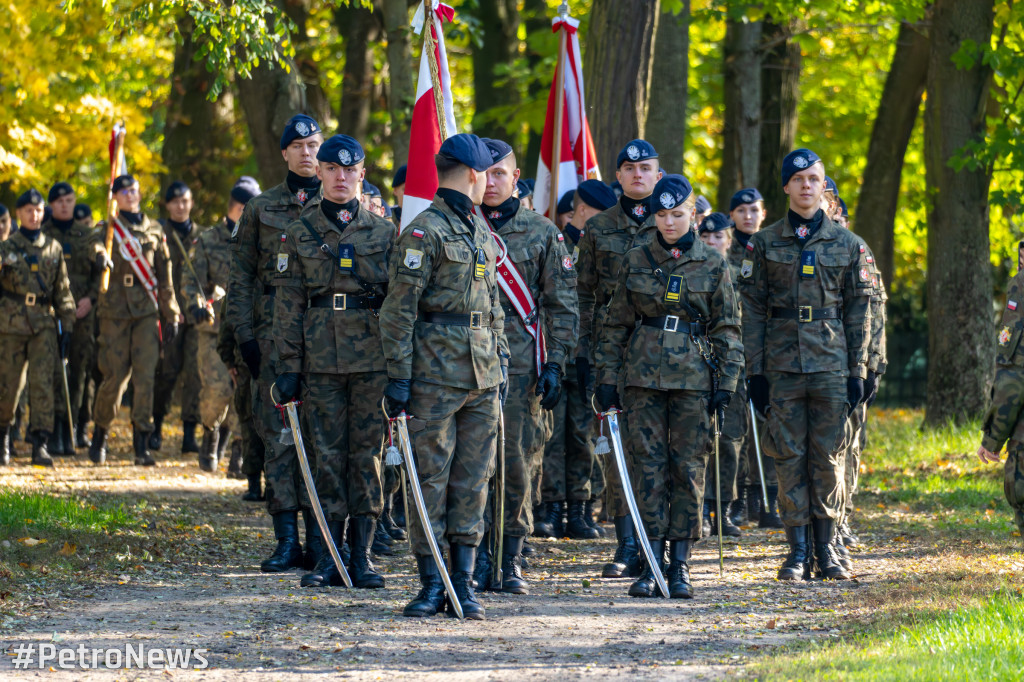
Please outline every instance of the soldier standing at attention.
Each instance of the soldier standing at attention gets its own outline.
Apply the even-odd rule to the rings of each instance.
[[[133,385],[132,406],[133,442],[136,465],[152,466],[156,464],[148,448],[148,439],[153,430],[153,407],[155,375],[160,356],[161,343],[171,343],[177,334],[180,312],[173,287],[170,256],[164,233],[159,224],[141,212],[139,183],[131,175],[116,177],[111,187],[118,207],[118,222],[124,229],[123,233],[115,232],[113,253],[100,252],[97,257],[97,270],[111,269],[108,291],[100,294],[97,307],[98,333],[98,368],[103,378],[97,390],[94,413],[95,427],[89,454],[94,463],[105,462],[107,434],[129,380]],[[101,222],[97,229],[102,233],[106,224]]]
[[[272,517],[277,545],[271,556],[260,565],[263,572],[281,572],[303,565],[311,568],[319,554],[319,532],[308,511],[304,511],[308,556],[304,559],[298,532],[298,515],[302,495],[295,444],[281,443],[281,433],[286,427],[270,393],[276,374],[277,352],[273,336],[273,315],[277,286],[288,283],[288,255],[282,251],[286,227],[297,219],[307,202],[318,201],[320,182],[316,175],[316,153],[323,141],[320,127],[312,118],[299,113],[286,123],[281,140],[281,153],[289,171],[285,181],[248,202],[231,237],[233,257],[227,300],[226,322],[233,328],[239,351],[253,378],[253,408],[254,424],[265,444],[266,495],[268,510]]]
[[[0,335],[0,357],[4,358],[0,370],[0,465],[10,463],[10,432],[15,410],[28,377],[30,397],[30,423],[33,465],[53,466],[53,461],[47,451],[47,444],[54,421],[55,385],[53,374],[61,357],[66,357],[71,340],[75,317],[75,305],[60,244],[42,232],[41,227],[44,212],[43,197],[36,189],[30,189],[17,198],[16,209],[20,229],[0,244],[0,314],[5,323]]]
[[[826,169],[818,156],[808,149],[798,149],[785,156],[780,177],[789,201],[788,216],[751,237],[749,255],[741,264],[740,289],[743,296],[743,333],[750,395],[757,410],[768,417],[763,447],[767,455],[774,457],[780,486],[780,505],[790,551],[777,576],[781,580],[810,579],[812,543],[819,573],[826,579],[846,579],[850,576],[839,563],[832,543],[842,511],[844,488],[844,440],[849,416],[864,397],[870,330],[870,297],[873,291],[871,268],[857,239],[823,214],[820,205]]]
[[[382,417],[378,398],[388,383],[377,317],[388,287],[388,258],[398,231],[393,224],[360,205],[358,190],[365,174],[363,147],[348,135],[334,135],[318,148],[317,175],[322,182],[322,200],[303,211],[299,220],[288,226],[281,252],[287,259],[288,279],[278,287],[273,329],[278,351],[276,391],[282,403],[301,396],[303,418],[315,459],[316,488],[335,544],[341,547],[348,518],[351,578],[355,588],[384,588],[384,578],[376,572],[369,556],[377,520],[382,511],[381,462]],[[302,578],[302,586],[337,586],[343,583],[325,542],[314,570]]]
[[[668,540],[670,561],[667,576],[671,598],[693,598],[688,569],[692,544],[701,537],[701,507],[712,417],[724,412],[736,387],[742,361],[738,305],[727,262],[720,254],[698,239],[692,227],[695,201],[690,183],[681,175],[667,175],[658,182],[653,193],[657,235],[650,243],[631,248],[624,257],[617,285],[598,335],[594,354],[598,375],[596,401],[601,409],[624,408],[631,422],[627,446],[634,471],[633,488],[644,526],[659,564]],[[646,565],[644,572],[628,591],[633,597],[652,597],[658,595],[654,573],[662,567]],[[618,386],[624,386],[624,401],[619,398]]]
[[[616,286],[624,254],[632,247],[650,243],[657,232],[649,201],[654,186],[663,174],[659,167],[658,155],[652,144],[638,138],[628,143],[618,154],[616,177],[624,191],[616,205],[588,220],[579,243],[580,255],[577,265],[580,318],[580,340],[576,362],[578,379],[583,386],[590,381],[590,340],[600,327],[600,317]],[[638,576],[640,569],[639,549],[617,471],[614,466],[609,466],[607,481],[609,505],[614,521],[618,543],[613,559],[603,567],[602,577]],[[628,439],[627,418],[620,420],[623,439]]]
[[[410,415],[409,430],[430,523],[441,551],[450,550],[453,588],[467,619],[484,619],[484,608],[477,600],[472,587],[476,549],[482,538],[488,481],[494,473],[499,410],[507,390],[509,350],[504,331],[504,314],[500,304],[496,268],[499,251],[485,223],[472,212],[483,200],[492,155],[476,135],[456,134],[446,139],[435,158],[439,187],[432,203],[402,231],[390,262],[388,295],[380,311],[380,327],[389,380],[384,396],[387,413],[393,417],[405,411]],[[430,617],[442,609],[446,591],[420,523],[410,517],[411,542],[423,588],[404,609],[405,616]]]

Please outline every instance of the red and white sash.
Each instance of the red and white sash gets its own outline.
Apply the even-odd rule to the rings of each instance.
[[[127,227],[123,225],[118,217],[114,217],[112,221],[112,230],[118,245],[119,251],[123,259],[128,262],[137,277],[154,303],[159,308],[156,292],[157,280],[138,240]]]

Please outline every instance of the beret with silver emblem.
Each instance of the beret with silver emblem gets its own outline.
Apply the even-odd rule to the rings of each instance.
[[[613,190],[602,181],[594,179],[589,179],[582,182],[577,188],[577,193],[581,201],[594,208],[602,211],[612,207],[617,202],[617,198]]]
[[[493,164],[490,151],[484,142],[475,134],[460,133],[448,137],[442,144],[438,154],[458,163],[468,166],[479,173],[485,171]]]
[[[527,180],[521,179],[517,181],[518,198],[523,199],[530,197],[533,193],[533,190]]]
[[[730,211],[734,210],[738,207],[745,204],[752,204],[763,200],[762,194],[755,188],[744,188],[735,193],[732,197],[730,203]]]
[[[619,168],[624,162],[635,162],[658,158],[658,154],[654,147],[647,140],[635,139],[626,144],[617,157],[616,168]]]
[[[48,194],[48,203],[51,203],[67,195],[75,193],[72,187],[68,182],[58,182],[51,187]]]
[[[166,203],[190,193],[190,188],[182,181],[175,181],[169,185],[165,193],[164,201]]]
[[[714,212],[705,217],[700,223],[697,233],[710,233],[719,232],[734,227],[734,223],[724,213]]]
[[[782,184],[786,185],[794,174],[804,170],[821,161],[820,157],[811,150],[804,148],[799,148],[787,154],[782,163],[781,176]]]
[[[28,205],[41,205],[45,202],[43,196],[39,191],[34,188],[31,188],[18,197],[16,201],[16,210]]]
[[[75,206],[74,213],[74,220],[87,220],[92,219],[93,216],[91,208],[88,204],[80,203]]]
[[[319,147],[316,157],[319,162],[339,164],[343,166],[352,166],[365,159],[365,153],[358,141],[347,135],[340,134],[332,136]]]
[[[256,179],[250,176],[242,176],[235,184],[230,193],[231,198],[242,204],[246,204],[248,201],[261,193],[261,189]]]
[[[839,196],[837,185],[833,179],[826,175],[825,178],[825,184],[824,191],[830,192],[837,197]]]
[[[116,193],[132,187],[138,184],[137,180],[132,176],[128,174],[124,174],[116,177],[112,184],[112,192]]]
[[[513,148],[508,144],[501,140],[489,138],[481,138],[491,154],[492,164],[495,164],[513,154]]]
[[[281,139],[281,149],[285,149],[293,141],[297,139],[303,139],[311,136],[320,133],[321,129],[315,120],[309,116],[304,114],[297,114],[288,120],[284,128]]]
[[[681,175],[672,174],[662,177],[656,184],[650,200],[655,211],[672,209],[684,203],[693,193],[692,187],[686,178]]]
[[[382,197],[381,190],[377,186],[370,183],[364,179],[362,182],[362,195],[370,197]]]
[[[698,195],[695,204],[696,213],[699,215],[705,214],[712,209],[712,207],[708,199],[702,195]]]
[[[571,192],[565,192],[557,203],[556,211],[559,215],[561,214],[568,213],[573,211],[573,204],[574,194]]]

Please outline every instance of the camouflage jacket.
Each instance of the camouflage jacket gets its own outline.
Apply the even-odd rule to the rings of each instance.
[[[721,372],[719,389],[735,392],[743,357],[737,297],[727,263],[721,255],[696,238],[691,248],[676,257],[655,238],[647,247],[658,269],[653,268],[643,246],[633,247],[623,258],[617,285],[594,344],[594,356],[599,383],[665,390],[711,391],[710,369],[688,333],[671,330],[672,325],[694,321],[684,306],[684,302],[696,310],[705,325]],[[637,325],[641,319],[674,316],[660,326]]]
[[[1024,420],[1021,415],[1024,404],[1024,349],[1021,345],[1021,339],[1024,332],[1024,269],[1010,280],[1000,328],[997,335],[996,372],[992,390],[991,404],[983,422],[983,433],[982,446],[994,453],[1000,452],[1007,440],[1024,442]]]
[[[579,257],[576,265],[578,276],[578,294],[580,317],[580,331],[579,356],[589,357],[590,337],[595,334],[600,312],[611,298],[619,276],[619,269],[625,253],[632,247],[650,243],[656,233],[654,214],[650,213],[640,227],[628,216],[619,202],[613,206],[588,220],[579,243]]]
[[[190,325],[196,324],[194,320],[187,312],[189,306],[193,301],[184,292],[184,283],[185,275],[188,269],[185,263],[185,257],[193,251],[200,235],[207,229],[193,222],[190,231],[187,235],[183,235],[172,227],[168,221],[161,221],[171,258],[173,282],[179,308],[185,315],[185,324]],[[174,238],[175,233],[186,251],[179,248],[178,243]]]
[[[749,256],[741,262],[740,288],[743,298],[743,340],[748,376],[760,375],[768,371],[803,373],[840,371],[854,377],[865,378],[870,336],[870,297],[873,292],[872,281],[873,266],[866,260],[866,250],[857,237],[826,217],[818,231],[801,246],[788,219],[781,220],[755,234],[747,246]],[[800,309],[812,316],[819,310],[839,317],[806,321],[773,315],[773,308]],[[813,254],[813,263],[802,263],[803,254]]]
[[[227,304],[226,297],[215,307],[217,315],[220,319],[218,327],[216,347],[217,353],[228,369],[244,366],[244,361],[238,349],[238,345],[235,338],[234,329],[226,318]]]
[[[326,217],[317,203],[304,210],[300,220],[289,225],[281,251],[286,260],[285,284],[279,286],[274,312],[273,331],[279,358],[277,365],[278,372],[343,374],[361,372],[381,371],[385,370],[377,310],[362,308],[347,308],[348,298],[372,296],[371,306],[378,309],[388,288],[388,260],[398,231],[391,222],[361,208],[357,209],[352,221],[342,230]],[[331,307],[317,306],[315,300],[330,302]],[[325,244],[336,257],[324,252],[320,244]]]
[[[499,353],[508,358],[509,348],[504,332],[504,314],[499,301],[495,266],[498,249],[487,227],[479,217],[473,216],[474,229],[470,230],[440,196],[435,196],[431,206],[416,217],[400,234],[390,261],[389,272],[389,291],[380,312],[380,329],[389,378],[408,379],[466,389],[485,389],[497,386],[502,380]],[[479,315],[481,328],[430,323],[421,319],[426,312]],[[477,256],[482,255],[483,276],[475,277]]]
[[[886,335],[887,307],[887,293],[880,274],[876,272],[873,281],[875,285],[875,294],[871,300],[871,340],[869,346],[869,352],[868,369],[879,375],[884,374],[887,368],[887,339]]]
[[[577,345],[579,316],[576,295],[576,272],[564,244],[564,237],[550,221],[538,213],[521,208],[497,232],[508,247],[508,257],[526,284],[541,316],[547,351],[547,361],[558,363],[564,369],[567,360]],[[511,353],[509,374],[532,374],[536,372],[535,341],[527,331],[522,318],[499,285],[499,296],[505,315],[505,333]]]
[[[729,264],[733,268],[733,274],[738,274],[741,268],[743,260],[749,258],[749,251],[746,247],[735,235],[739,232],[737,228],[733,228],[733,236],[731,244],[727,254],[727,260]]]
[[[198,281],[187,268],[182,274],[181,294],[184,301],[184,313],[192,324],[196,324],[189,309],[195,305],[204,307],[209,303],[214,303],[226,295],[231,265],[231,255],[229,247],[230,231],[223,220],[218,224],[204,231],[195,239],[190,250],[190,258]],[[215,304],[213,323],[197,325],[197,330],[209,333],[218,333],[221,324],[220,305]]]
[[[227,311],[226,315],[234,329],[239,344],[255,339],[272,339],[273,313],[275,285],[286,283],[286,278],[278,276],[278,265],[287,226],[298,219],[304,206],[284,182],[251,199],[247,204],[231,237],[232,262],[229,281]]]
[[[74,221],[70,229],[65,232],[56,226],[52,220],[48,220],[42,224],[43,232],[61,245],[73,297],[76,302],[88,296],[94,305],[98,298],[100,281],[102,273],[96,267],[96,257],[102,248],[102,239],[100,234],[85,221]]]
[[[64,330],[71,331],[74,325],[76,305],[72,295],[61,245],[42,232],[31,242],[21,231],[14,231],[8,239],[0,243],[0,319],[3,323],[0,333],[14,335],[32,335],[46,331],[56,332],[54,314],[59,319]]]
[[[97,310],[97,317],[111,319],[138,319],[159,313],[165,322],[176,322],[180,312],[173,287],[170,254],[161,226],[144,215],[140,225],[133,225],[127,221],[122,221],[139,242],[157,281],[156,293],[159,304],[159,310],[150,297],[142,283],[138,281],[134,271],[128,261],[123,258],[115,237],[113,252],[109,256],[114,265],[110,275],[108,291],[100,295]],[[97,231],[102,235],[105,231],[105,221],[97,225]]]

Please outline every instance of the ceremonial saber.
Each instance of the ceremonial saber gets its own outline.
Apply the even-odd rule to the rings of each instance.
[[[61,356],[61,375],[67,413],[67,421],[72,440],[71,447],[72,453],[75,448],[74,444],[75,430],[72,414],[70,396],[69,383],[67,375],[67,370],[68,362],[67,358]],[[57,320],[58,343],[58,347],[60,343],[60,338],[63,334],[61,322]]]
[[[503,574],[501,566],[501,559],[503,555],[503,541],[505,482],[505,433],[503,409],[499,394],[498,398],[499,410],[499,428],[497,448],[497,463],[494,488],[494,500],[495,518],[492,522],[492,529],[495,539],[495,554],[492,558],[492,579],[500,585],[503,578]]]
[[[721,431],[720,419],[717,409],[712,420],[714,435],[715,475],[716,497],[716,519],[718,530],[718,542],[720,573],[720,577],[724,576],[724,554],[723,550],[722,517],[720,476],[720,467],[719,446]]]
[[[755,409],[752,400],[748,400],[752,423],[752,429],[755,447],[755,452],[760,476],[760,480],[763,496],[764,507],[767,511],[769,505],[767,495],[767,491],[761,449],[759,441],[759,432]]]

